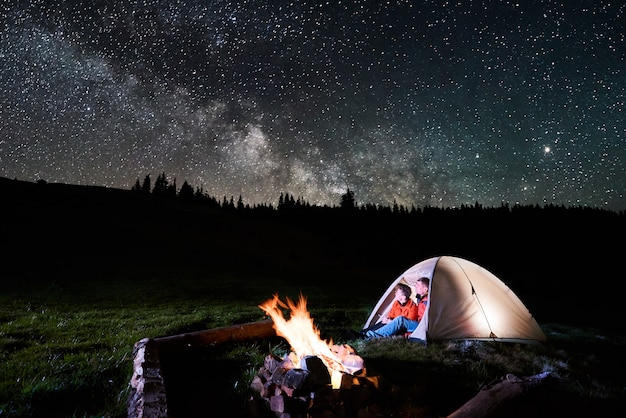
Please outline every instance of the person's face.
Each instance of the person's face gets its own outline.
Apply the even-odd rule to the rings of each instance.
[[[400,289],[396,289],[395,294],[396,300],[402,304],[406,303],[408,298],[407,297],[404,292]]]
[[[428,292],[428,286],[422,282],[418,282],[416,286],[417,293],[421,295],[423,295]]]

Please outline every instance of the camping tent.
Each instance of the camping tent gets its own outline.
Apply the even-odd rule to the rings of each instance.
[[[433,340],[466,339],[517,342],[532,342],[545,341],[546,337],[536,321],[522,302],[500,279],[482,267],[463,258],[448,256],[440,256],[427,259],[408,269],[392,283],[378,302],[365,324],[364,329],[374,325],[390,310],[394,297],[395,286],[399,283],[406,283],[415,291],[416,280],[421,277],[430,277],[430,285],[428,303],[425,313],[416,330],[408,338],[426,341]]]

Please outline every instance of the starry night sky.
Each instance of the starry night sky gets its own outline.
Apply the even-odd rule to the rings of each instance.
[[[17,0],[0,4],[0,177],[125,188],[149,174],[153,181],[163,172],[180,187],[184,181],[218,198],[242,195],[245,204],[276,203],[282,191],[311,203],[337,205],[348,187],[355,193],[356,203],[451,206],[479,203],[492,207],[503,203],[583,205],[618,210],[626,209],[626,6],[623,1],[581,0],[505,1],[334,1],[84,0]]]

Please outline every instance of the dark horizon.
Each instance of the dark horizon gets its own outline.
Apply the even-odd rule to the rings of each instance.
[[[622,214],[598,209],[553,207],[497,208],[468,207],[454,210],[435,208],[413,212],[395,212],[391,210],[346,210],[340,207],[287,206],[276,209],[263,208],[238,210],[236,206],[213,206],[112,188],[45,183],[30,183],[0,178],[0,193],[3,197],[0,214],[6,222],[2,251],[7,260],[33,260],[25,263],[8,263],[4,269],[4,285],[36,282],[57,283],[80,281],[82,277],[100,278],[105,282],[131,276],[138,280],[169,280],[183,273],[202,281],[207,274],[230,275],[235,268],[238,276],[289,278],[295,274],[302,286],[313,292],[325,287],[349,294],[355,284],[374,299],[382,290],[382,286],[419,261],[438,255],[459,256],[487,268],[515,291],[540,321],[595,324],[607,317],[615,317],[615,309],[622,309],[621,290],[615,271],[624,254],[619,242],[626,233],[626,217]],[[581,301],[596,282],[608,288],[600,303],[580,318]]]
[[[281,191],[274,205],[271,201],[249,205],[243,195],[224,195],[220,197],[212,195],[200,187],[196,187],[185,180],[180,186],[176,183],[176,179],[169,180],[165,173],[157,175],[157,182],[153,183],[150,175],[146,175],[141,182],[138,177],[130,189],[124,189],[100,185],[87,185],[63,183],[50,183],[44,179],[33,181],[6,178],[0,176],[0,179],[34,184],[54,184],[62,186],[69,186],[90,188],[102,188],[114,190],[129,191],[141,194],[173,198],[190,203],[202,204],[225,209],[254,210],[307,208],[312,209],[353,209],[358,211],[389,212],[407,214],[413,214],[426,211],[449,211],[447,212],[476,210],[493,211],[523,211],[531,209],[544,211],[565,209],[581,211],[592,211],[612,213],[622,216],[626,214],[626,210],[615,210],[603,207],[597,207],[582,205],[570,205],[550,203],[540,204],[526,204],[503,202],[496,206],[487,206],[478,201],[471,203],[465,203],[458,206],[418,206],[414,204],[407,206],[393,202],[389,204],[375,204],[357,201],[354,191],[349,188],[345,190],[336,203],[331,205],[318,205],[310,202],[303,196],[296,196],[288,191]],[[150,180],[147,184],[146,179]]]

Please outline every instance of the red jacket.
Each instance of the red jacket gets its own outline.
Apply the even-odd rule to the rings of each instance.
[[[419,308],[416,303],[409,299],[409,301],[403,306],[395,299],[390,310],[387,316],[389,319],[393,319],[399,316],[403,316],[409,319],[414,321],[418,321],[420,317],[419,312]]]
[[[420,300],[418,303],[418,321],[421,321],[426,309],[428,302],[428,294],[425,294]]]
[[[388,314],[388,319],[393,319],[399,316],[403,316],[411,320],[416,321],[421,321],[422,318],[426,309],[428,299],[428,295],[426,293],[417,304],[411,300],[410,300],[403,306],[395,299],[390,310]]]

